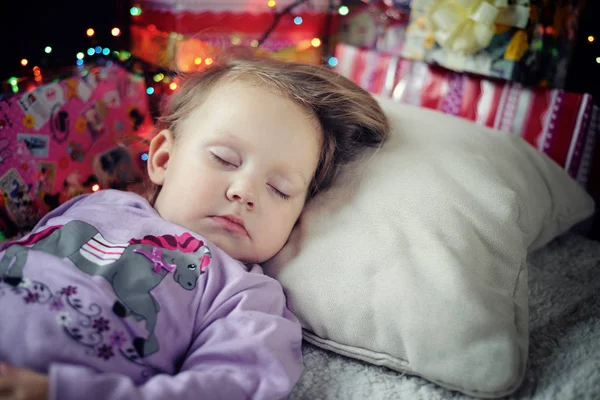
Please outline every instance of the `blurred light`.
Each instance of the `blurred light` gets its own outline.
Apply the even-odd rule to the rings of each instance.
[[[135,6],[130,8],[130,14],[133,16],[139,16],[142,12],[141,8],[137,6]]]
[[[241,42],[241,40],[239,36],[235,35],[231,38],[231,43],[234,45],[239,45]]]
[[[153,87],[149,87],[146,89],[146,93],[149,95],[152,95],[154,92],[155,91]]]
[[[202,58],[198,57],[197,56],[194,60],[194,64],[196,65],[200,65],[202,62]]]
[[[28,64],[28,60],[24,58],[21,60],[21,65],[24,66],[26,66]]]
[[[100,54],[102,52],[102,48],[100,46],[96,46],[95,48],[95,52],[96,54]]]
[[[109,48],[105,48],[102,50],[102,54],[104,55],[108,55],[110,54],[110,50]]]
[[[597,57],[596,60],[597,63],[600,64],[600,57]]]
[[[595,41],[595,37],[590,35],[587,39],[589,43],[591,43]]]
[[[178,85],[177,84],[176,82],[172,82],[171,84],[170,82],[169,88],[174,91],[175,90],[176,90]]]
[[[159,73],[155,75],[154,74],[153,80],[156,82],[160,82],[163,78],[164,80],[164,74],[160,73]]]
[[[303,20],[302,17],[298,16],[297,15],[294,19],[294,23],[297,25],[298,25],[302,24]]]
[[[76,56],[76,58],[80,60],[84,58],[84,53],[80,52],[78,52]]]
[[[10,77],[8,81],[10,85],[14,86],[17,85],[18,81],[16,77]]]
[[[349,8],[346,6],[340,6],[338,10],[339,14],[343,16],[347,15],[349,12]]]
[[[328,61],[328,64],[333,67],[337,66],[338,65],[338,61],[336,57],[330,57]]]
[[[207,65],[211,65],[213,63],[213,59],[209,57],[210,58],[206,58],[205,60],[205,64]]]
[[[121,34],[121,30],[117,27],[115,27],[111,29],[111,32],[112,36],[117,37]]]
[[[313,38],[311,41],[312,46],[315,47],[319,47],[321,44],[321,40],[318,38]]]
[[[82,59],[78,59],[77,61],[76,59],[76,65],[78,66],[82,66],[84,63]]]
[[[46,52],[44,53],[50,54],[52,51],[52,47],[50,46],[46,46],[44,50]]]
[[[11,86],[13,93],[17,93],[18,91],[19,90],[17,85],[13,85]]]
[[[258,47],[259,43],[258,40],[252,40],[251,45],[251,47]]]
[[[87,53],[90,57],[91,56],[95,54],[95,52],[94,48],[88,48]]]
[[[86,34],[88,37],[92,37],[95,33],[94,29],[93,28],[89,28],[86,30]]]
[[[269,0],[267,4],[270,8],[272,8],[276,6],[276,1],[274,0]]]
[[[95,192],[99,191],[100,190],[100,186],[98,184],[94,184],[92,187],[92,191]]]
[[[149,158],[147,153],[143,153],[141,156],[141,158],[143,161],[147,161],[148,159]]]
[[[39,67],[38,66],[34,66],[33,68],[33,72],[35,77],[39,77],[41,75],[41,71]]]
[[[123,61],[129,59],[131,57],[131,53],[125,50],[124,50],[120,52],[119,59]]]

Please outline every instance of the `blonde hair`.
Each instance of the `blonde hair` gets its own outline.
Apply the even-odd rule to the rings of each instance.
[[[389,124],[386,116],[375,99],[370,94],[348,79],[326,68],[312,65],[261,58],[226,58],[203,71],[183,75],[179,90],[170,97],[155,128],[157,132],[166,129],[171,130],[177,139],[179,124],[206,100],[211,90],[222,84],[238,80],[250,80],[291,100],[301,107],[318,122],[323,135],[321,152],[317,168],[307,194],[308,199],[330,186],[340,166],[345,164],[366,147],[379,147],[385,140],[389,131]],[[155,201],[159,189],[153,195]]]

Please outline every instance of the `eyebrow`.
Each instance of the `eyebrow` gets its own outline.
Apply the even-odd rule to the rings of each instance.
[[[228,140],[233,141],[231,142],[236,143],[240,142],[244,145],[248,145],[251,143],[246,140],[242,138],[241,138],[230,131],[226,130],[218,129],[217,132],[219,136],[223,136]]]
[[[305,177],[299,170],[289,167],[283,167],[278,170],[282,172],[280,172],[283,177],[287,179],[287,178],[290,174],[295,176],[298,177],[305,186],[308,186],[308,181]]]

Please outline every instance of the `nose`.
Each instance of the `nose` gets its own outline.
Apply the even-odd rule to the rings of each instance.
[[[241,178],[232,182],[227,191],[226,196],[228,200],[234,202],[238,202],[244,205],[248,209],[253,209],[255,206],[256,200],[253,188],[251,182],[250,178]]]

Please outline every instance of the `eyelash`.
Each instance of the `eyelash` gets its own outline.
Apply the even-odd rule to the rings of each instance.
[[[238,167],[234,164],[228,162],[215,154],[211,152],[210,155],[213,159],[219,163],[224,166],[233,168],[237,168]],[[282,200],[287,201],[290,199],[290,196],[280,191],[274,187],[270,185],[268,185],[270,189],[274,194],[282,199]]]
[[[210,155],[214,160],[221,164],[225,166],[230,167],[236,168],[237,167],[236,165],[229,162],[228,162],[215,154],[211,152]]]
[[[282,200],[287,201],[290,199],[290,196],[282,192],[270,185],[269,186],[269,187],[275,195],[276,195],[282,199]]]

